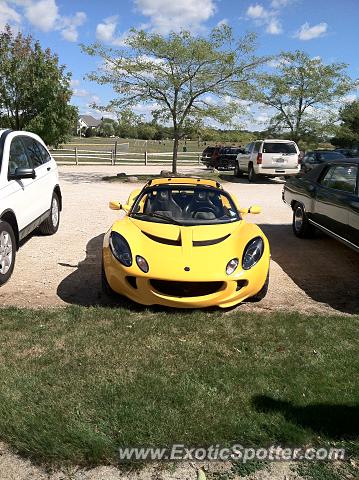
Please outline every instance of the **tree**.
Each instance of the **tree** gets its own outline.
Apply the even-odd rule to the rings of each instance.
[[[137,127],[143,120],[142,116],[136,114],[130,109],[126,108],[120,110],[116,112],[118,120],[118,128],[117,133],[119,137],[126,138],[137,138],[138,134],[137,131]]]
[[[99,127],[98,128],[98,134],[103,137],[109,137],[114,136],[118,128],[118,125],[116,121],[112,119],[106,118],[104,119],[103,119]]]
[[[339,114],[339,118],[341,123],[337,130],[336,135],[332,140],[332,143],[337,146],[346,147],[350,147],[359,146],[359,101],[357,100],[346,105],[340,110]]]
[[[55,145],[66,140],[76,126],[77,118],[77,109],[69,104],[72,93],[70,86],[71,75],[65,72],[64,65],[59,65],[57,56],[51,53],[49,49],[43,50],[38,42],[33,40],[31,36],[25,36],[21,33],[14,34],[8,25],[0,34],[0,115],[6,125],[15,130],[28,130],[37,133],[50,145]]]
[[[90,46],[83,46],[84,51],[93,56],[100,56],[104,62],[104,69],[89,74],[90,79],[101,84],[110,84],[118,96],[102,109],[114,110],[132,107],[140,103],[150,104],[155,112],[157,118],[172,124],[174,141],[173,148],[173,160],[172,171],[176,172],[179,141],[183,135],[186,122],[190,120],[215,118],[219,122],[230,123],[241,107],[238,101],[241,96],[241,91],[252,77],[257,67],[264,60],[253,56],[255,36],[248,35],[235,42],[231,28],[225,25],[215,29],[205,38],[194,36],[189,32],[171,33],[166,37],[159,34],[133,30],[126,40],[124,49],[118,50],[106,47],[98,43]]]
[[[283,52],[278,59],[275,73],[262,73],[247,94],[247,98],[272,109],[276,112],[272,117],[270,127],[276,131],[287,131],[291,140],[298,141],[307,131],[313,131],[313,127],[323,127],[325,117],[331,116],[326,109],[334,107],[340,99],[356,86],[356,82],[350,79],[345,72],[347,65],[342,63],[324,64],[320,58],[313,58],[301,51],[294,52]]]

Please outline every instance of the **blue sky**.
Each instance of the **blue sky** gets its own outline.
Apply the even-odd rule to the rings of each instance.
[[[104,104],[111,98],[111,90],[107,87],[97,85],[84,79],[87,72],[97,68],[98,62],[80,51],[79,43],[89,44],[97,39],[109,45],[120,45],[128,30],[132,26],[160,32],[165,34],[172,29],[188,28],[192,31],[204,34],[213,26],[225,22],[232,26],[237,36],[253,30],[258,33],[258,54],[275,54],[283,50],[304,50],[312,56],[319,56],[326,62],[341,61],[349,64],[348,71],[353,78],[359,77],[359,58],[358,54],[359,36],[359,0],[264,0],[260,1],[238,0],[85,0],[0,0],[0,30],[8,23],[26,33],[31,33],[45,47],[49,47],[59,55],[61,62],[72,72],[74,95],[71,102],[79,107],[81,113],[91,113],[98,116],[88,105],[93,101]],[[145,108],[139,105],[138,112],[146,112]]]

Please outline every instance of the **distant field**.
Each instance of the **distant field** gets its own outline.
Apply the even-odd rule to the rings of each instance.
[[[144,165],[145,161],[145,152],[148,152],[147,164],[171,164],[173,143],[171,140],[148,140],[116,138],[109,138],[95,137],[87,138],[73,137],[69,143],[63,144],[57,149],[52,152],[58,163],[69,163],[74,164],[76,160],[75,153],[77,147],[77,155],[78,163],[138,164]],[[187,140],[180,141],[178,165],[198,165],[200,162],[200,156],[205,147],[212,144],[211,142],[202,142]]]
[[[123,147],[123,144],[128,144],[128,149],[129,153],[143,153],[146,151],[154,153],[168,152],[172,151],[173,146],[173,142],[170,140],[156,141],[158,140],[148,140],[117,138],[108,138],[96,137],[86,138],[74,137],[68,144],[64,144],[63,148],[69,147],[73,148],[76,146],[79,148],[99,150],[110,147],[111,148],[115,148],[115,144],[117,141],[118,148]],[[188,152],[202,152],[205,147],[201,141],[198,146],[198,141],[185,141],[187,142],[181,141],[179,151],[183,151],[183,147],[186,146]]]

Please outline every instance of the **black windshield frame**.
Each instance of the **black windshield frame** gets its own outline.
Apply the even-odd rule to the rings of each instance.
[[[222,189],[204,185],[182,184],[159,184],[144,188],[137,197],[130,210],[129,217],[139,220],[147,221],[153,223],[170,224],[184,226],[218,225],[228,224],[241,221],[242,217],[229,193],[226,192]],[[212,192],[224,197],[227,199],[230,205],[230,209],[235,214],[232,218],[228,217],[228,219],[218,218],[211,220],[206,220],[200,221],[194,218],[181,218],[173,217],[173,222],[163,222],[160,218],[142,213],[137,213],[136,210],[145,195],[148,195],[150,192],[167,190],[174,191],[182,190],[188,191],[199,192],[199,191]]]

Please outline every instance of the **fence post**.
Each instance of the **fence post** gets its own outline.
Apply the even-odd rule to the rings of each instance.
[[[148,153],[146,149],[144,156],[145,162],[146,167],[148,163]]]
[[[78,165],[78,147],[75,147],[75,164]]]
[[[200,154],[198,154],[198,163],[200,166],[201,161],[200,163],[200,158],[201,158]]]
[[[116,139],[114,149],[114,165],[117,159],[117,147],[118,143]]]
[[[111,166],[114,166],[114,152],[115,151],[111,150]]]

